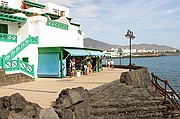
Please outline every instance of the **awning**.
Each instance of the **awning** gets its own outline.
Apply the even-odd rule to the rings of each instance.
[[[90,53],[91,56],[103,56],[105,54],[103,52],[91,50],[85,50]]]
[[[89,56],[91,54],[85,50],[81,49],[63,49],[70,53],[71,56]]]

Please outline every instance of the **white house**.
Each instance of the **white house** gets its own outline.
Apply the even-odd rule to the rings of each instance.
[[[63,67],[63,62],[67,58],[69,53],[72,56],[91,56],[98,57],[102,55],[102,54],[99,50],[91,49],[84,48],[83,38],[84,34],[80,28],[80,24],[73,23],[72,19],[69,15],[69,8],[55,4],[51,3],[39,4],[37,0],[1,0],[0,7],[0,67],[5,68],[7,73],[23,72],[30,76],[37,77],[38,75],[38,70],[45,70],[40,68],[45,64],[40,65],[40,63],[45,62],[46,58],[52,59],[56,59],[56,69],[55,73],[60,77],[64,77],[64,74],[62,73]],[[45,65],[50,66],[50,65],[47,61]]]

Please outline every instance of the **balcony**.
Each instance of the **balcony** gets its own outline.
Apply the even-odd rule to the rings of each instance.
[[[66,24],[59,22],[51,20],[48,20],[46,24],[48,26],[49,26],[61,29],[68,30],[68,24]]]
[[[0,33],[0,42],[10,42],[17,43],[17,35],[11,34]]]

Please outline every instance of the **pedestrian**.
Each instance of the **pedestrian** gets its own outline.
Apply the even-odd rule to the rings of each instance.
[[[72,76],[72,61],[73,60],[69,59],[68,66],[68,74],[71,78]]]
[[[114,67],[114,62],[111,58],[111,62],[110,62],[112,70]]]
[[[111,60],[107,60],[107,65],[109,71],[111,63],[110,61]]]

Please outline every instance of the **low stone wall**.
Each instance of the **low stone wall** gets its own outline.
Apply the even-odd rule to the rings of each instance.
[[[26,75],[22,73],[9,74],[5,74],[5,70],[1,68],[0,71],[0,86],[4,86],[9,85],[23,83],[33,81],[35,80],[33,78]]]
[[[122,73],[120,77],[120,81],[121,83],[125,83],[127,85],[132,85],[137,87],[146,88],[153,89],[153,86],[150,79],[150,75],[148,69],[144,67],[141,68],[136,70],[125,72]]]

